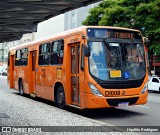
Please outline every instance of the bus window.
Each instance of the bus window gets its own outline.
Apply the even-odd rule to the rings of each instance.
[[[20,66],[21,64],[21,50],[17,50],[16,52],[15,65],[16,66]]]
[[[44,44],[40,45],[39,50],[39,62],[38,60],[39,65],[49,65],[50,57],[50,51],[49,46],[50,48],[49,43]]]
[[[21,65],[26,66],[24,65],[28,65],[28,48],[24,48],[23,50],[22,48],[21,55]]]
[[[62,64],[63,62],[63,57],[64,49],[64,45],[63,40],[58,40],[60,41],[56,41],[52,42],[51,49],[51,65],[58,64]]]

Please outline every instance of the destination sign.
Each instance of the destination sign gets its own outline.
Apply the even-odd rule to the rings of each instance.
[[[141,39],[141,34],[139,32],[127,30],[116,29],[112,29],[96,28],[88,28],[87,31],[88,37],[103,38],[111,38],[126,39]]]
[[[127,32],[106,32],[105,35],[106,33],[105,37],[112,38],[116,38],[129,39],[134,39],[135,36],[134,33],[129,32],[131,33]]]

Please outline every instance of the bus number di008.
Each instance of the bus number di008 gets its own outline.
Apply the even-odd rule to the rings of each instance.
[[[105,96],[120,96],[120,91],[105,91]]]

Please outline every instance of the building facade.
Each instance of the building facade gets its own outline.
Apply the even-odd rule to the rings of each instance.
[[[5,41],[4,43],[0,43],[0,62],[3,62],[4,60],[4,47]]]
[[[19,45],[25,43],[29,42],[34,40],[34,34],[36,33],[31,33],[29,34],[24,34],[22,38],[20,40],[8,42],[0,43],[0,62],[6,63],[8,60],[8,52],[9,48]]]
[[[94,7],[98,5],[99,3],[100,2],[89,5],[85,7],[83,7],[67,12],[64,14],[59,15],[50,19],[45,21],[38,24],[37,31],[35,35],[35,40],[46,37],[47,36],[53,35],[58,33],[72,29],[78,27],[82,26],[82,21],[85,20],[88,15],[89,10]]]
[[[65,19],[64,27],[64,31],[78,27],[82,26],[82,21],[85,20],[88,15],[90,9],[96,7],[99,3],[100,2],[89,5],[85,7],[83,7],[70,11],[66,13],[65,12],[64,21]]]
[[[64,14],[60,15],[57,16],[42,22],[38,24],[37,28],[37,32],[35,34],[35,40],[36,40],[52,35],[59,33],[64,31]]]

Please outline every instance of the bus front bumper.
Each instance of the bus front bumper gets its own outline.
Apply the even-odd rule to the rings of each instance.
[[[145,104],[147,103],[148,91],[143,94],[136,95],[132,96],[114,97],[107,97],[101,96],[103,97],[96,96],[91,93],[85,93],[85,108],[91,109],[96,108],[102,108],[115,107],[126,106],[136,105]]]

